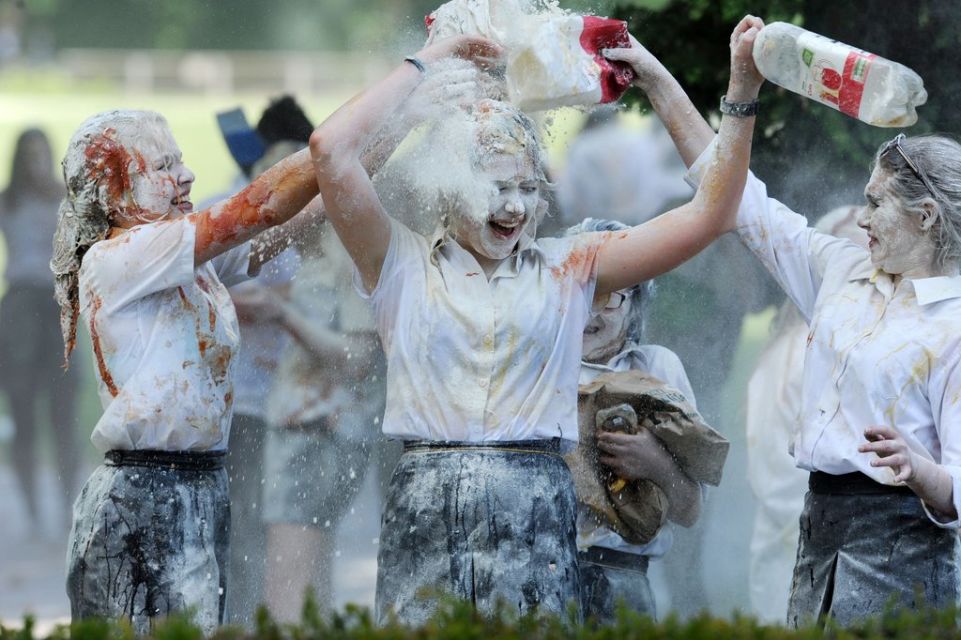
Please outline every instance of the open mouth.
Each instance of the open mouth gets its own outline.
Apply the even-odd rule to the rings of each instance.
[[[601,328],[601,323],[597,321],[597,317],[584,328],[583,334],[588,336],[593,335],[599,332]]]
[[[193,205],[189,197],[189,193],[179,196],[171,201],[176,208],[185,213],[190,213],[193,209]]]
[[[501,221],[499,222],[492,219],[489,219],[488,223],[495,236],[504,239],[509,239],[512,237],[521,229],[524,218],[523,217],[510,221]]]

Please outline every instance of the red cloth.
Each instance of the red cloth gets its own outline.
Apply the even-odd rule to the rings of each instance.
[[[601,103],[609,103],[617,100],[626,92],[634,78],[634,70],[625,62],[608,60],[599,53],[606,48],[625,48],[630,46],[627,24],[623,21],[593,16],[584,16],[580,43],[583,49],[592,56],[601,69],[600,79],[602,91]]]

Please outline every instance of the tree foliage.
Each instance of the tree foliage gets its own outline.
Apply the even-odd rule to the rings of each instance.
[[[424,15],[440,2],[419,0],[285,0],[279,3],[259,0],[31,0],[20,0],[28,32],[42,30],[52,34],[57,47],[140,49],[295,49],[318,50],[357,49],[364,51],[398,41],[402,31],[422,28]]]
[[[880,0],[840,3],[830,0],[769,0],[761,17],[766,21],[786,21],[903,63],[921,74],[929,94],[928,104],[919,109],[920,122],[908,131],[909,135],[934,131],[952,134],[961,131],[961,111],[955,106],[961,97],[961,83],[953,63],[961,53],[961,4],[947,0],[915,0],[909,3]],[[895,135],[896,131],[872,127],[767,83],[761,91],[761,108],[752,167],[767,184],[772,195],[814,217],[840,204],[860,203],[871,160],[879,144]],[[619,3],[613,14],[628,21],[632,32],[666,65],[682,84],[702,113],[716,112],[718,101],[726,88],[729,70],[728,44],[730,31],[744,14],[759,11],[758,3],[747,0],[670,0],[662,7],[639,6],[637,1]],[[642,108],[648,107],[641,97]]]

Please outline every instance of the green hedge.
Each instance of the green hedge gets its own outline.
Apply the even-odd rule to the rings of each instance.
[[[570,620],[502,615],[489,619],[478,615],[468,603],[450,602],[425,626],[413,629],[395,625],[380,627],[374,626],[369,609],[349,605],[342,611],[326,616],[320,614],[312,599],[307,600],[301,622],[295,625],[277,624],[263,608],[258,612],[256,630],[251,633],[236,627],[223,626],[214,636],[215,640],[319,640],[323,639],[378,640],[420,639],[493,640],[563,639],[578,640],[711,640],[722,638],[768,640],[820,638],[879,640],[903,640],[960,638],[957,611],[933,611],[890,613],[847,629],[808,627],[796,630],[764,625],[747,616],[736,615],[731,619],[716,618],[705,614],[684,622],[672,617],[656,622],[629,612],[622,612],[616,624],[602,627],[573,624]],[[136,636],[127,624],[90,620],[58,628],[49,636],[49,640],[136,640]],[[158,623],[150,638],[154,640],[203,640],[203,633],[185,618],[171,617]],[[34,640],[33,621],[28,616],[22,629],[9,629],[0,625],[0,640]]]

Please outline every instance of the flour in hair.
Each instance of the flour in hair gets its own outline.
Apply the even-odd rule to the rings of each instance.
[[[429,233],[453,215],[464,215],[478,221],[487,221],[489,202],[495,187],[483,168],[487,161],[499,153],[529,157],[539,180],[544,180],[542,154],[533,122],[517,109],[495,98],[503,97],[503,84],[489,74],[474,71],[470,80],[456,83],[453,96],[449,85],[427,86],[408,101],[398,122],[410,117],[423,122],[411,133],[374,180],[379,196],[390,214],[420,233]],[[424,84],[432,83],[432,78],[455,77],[463,79],[465,61],[450,60],[432,64]],[[381,132],[381,136],[390,137],[390,132]]]

